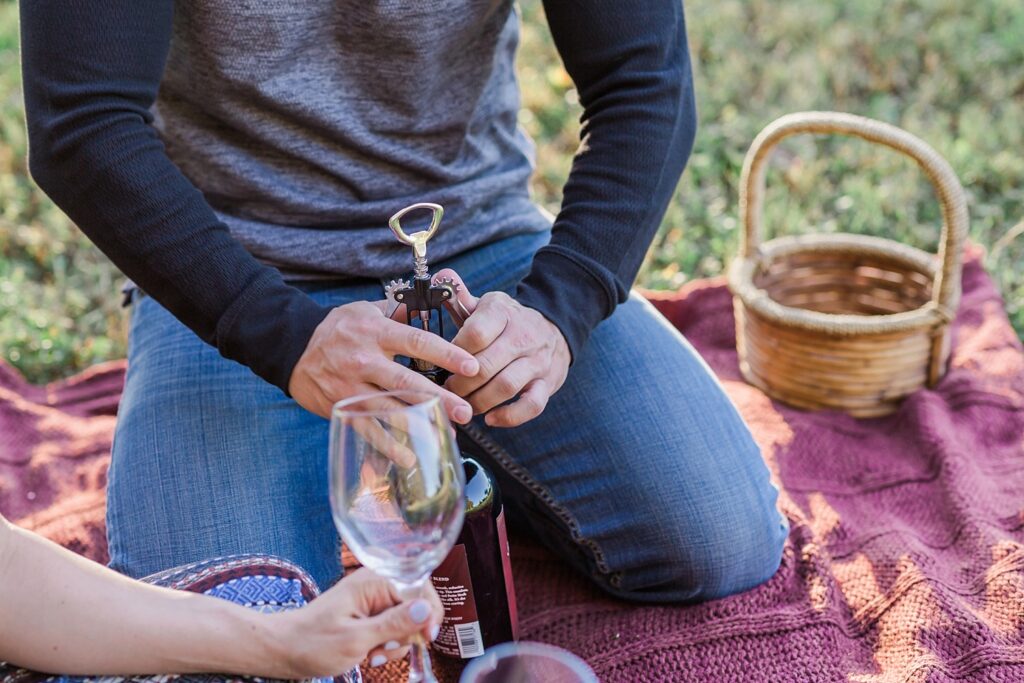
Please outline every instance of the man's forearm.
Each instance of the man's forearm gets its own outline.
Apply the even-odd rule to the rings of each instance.
[[[130,2],[84,3],[77,0],[49,0],[45,2],[21,2],[21,51],[31,173],[39,185],[117,266],[201,338],[286,392],[292,370],[313,332],[329,311],[284,282],[277,271],[260,263],[233,238],[203,196],[169,159],[153,125],[152,106],[159,88],[170,43],[174,6],[173,0],[134,0]]]
[[[554,40],[568,72],[577,87],[583,110],[581,143],[564,190],[562,207],[555,221],[551,244],[539,250],[530,273],[520,286],[515,297],[526,306],[538,310],[559,327],[575,357],[592,329],[625,299],[664,214],[690,152],[695,133],[696,117],[682,3],[678,0],[592,0],[585,3],[545,1],[544,6]]]
[[[283,655],[274,648],[281,642],[280,633],[271,634],[280,620],[215,598],[152,586],[131,580],[24,530],[13,527],[0,518],[0,659],[45,672],[83,674],[125,674],[215,672],[288,677]]]

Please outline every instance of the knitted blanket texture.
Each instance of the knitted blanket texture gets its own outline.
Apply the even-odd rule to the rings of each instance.
[[[781,490],[780,505],[793,526],[780,570],[766,584],[740,595],[696,606],[634,605],[606,597],[542,548],[525,539],[514,538],[512,551],[523,638],[564,646],[586,659],[602,681],[856,681],[862,683],[906,681],[1024,681],[1024,351],[1007,319],[998,293],[973,252],[965,263],[961,309],[956,320],[950,371],[937,388],[912,394],[893,416],[860,421],[834,412],[807,413],[775,402],[742,381],[738,371],[730,296],[721,280],[695,281],[676,293],[650,294],[653,301],[706,358],[749,423]],[[44,387],[29,386],[11,367],[0,364],[0,510],[11,519],[97,561],[105,561],[104,490],[111,436],[124,373],[123,362],[99,365],[71,379]],[[381,669],[364,668],[367,681],[405,681],[403,665],[391,664]],[[457,680],[459,666],[436,657],[442,680]]]

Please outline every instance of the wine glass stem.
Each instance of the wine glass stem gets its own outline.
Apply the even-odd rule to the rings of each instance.
[[[428,647],[423,636],[417,636],[412,642],[410,652],[410,660],[409,683],[437,683],[437,680],[432,671],[431,660]]]
[[[423,635],[417,635],[411,640],[410,657],[409,683],[438,683],[433,671],[427,643]],[[408,583],[392,580],[402,600],[412,600],[422,596],[428,578],[424,577]]]

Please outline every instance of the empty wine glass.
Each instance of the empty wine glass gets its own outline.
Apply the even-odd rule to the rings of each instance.
[[[330,498],[334,521],[344,541],[360,563],[391,581],[404,600],[421,596],[430,574],[450,552],[458,536],[464,518],[464,472],[452,430],[438,396],[415,392],[385,392],[358,396],[338,402],[332,410],[329,461]],[[415,638],[410,653],[410,683],[435,682],[424,638]]]

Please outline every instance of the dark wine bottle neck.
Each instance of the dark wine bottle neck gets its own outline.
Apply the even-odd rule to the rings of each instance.
[[[496,489],[490,474],[480,463],[471,458],[464,458],[463,462],[466,478],[466,487],[465,491],[467,502],[467,514],[485,513],[491,511],[496,501]]]

